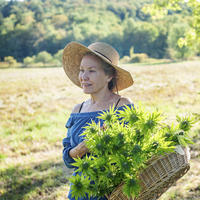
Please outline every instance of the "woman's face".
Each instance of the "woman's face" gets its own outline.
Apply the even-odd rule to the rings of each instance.
[[[84,93],[89,94],[97,93],[103,89],[107,90],[108,88],[108,83],[112,78],[105,74],[105,73],[102,67],[101,66],[102,64],[100,60],[94,56],[92,55],[85,55],[82,60],[80,66],[79,79]]]

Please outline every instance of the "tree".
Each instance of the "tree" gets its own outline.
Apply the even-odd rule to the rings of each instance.
[[[63,49],[59,50],[55,55],[54,53],[54,59],[58,60],[59,61],[63,60],[62,59]]]
[[[188,7],[191,13],[192,18],[191,20],[190,27],[184,36],[185,37],[180,37],[178,43],[180,47],[187,46],[189,46],[195,48],[200,44],[200,1],[198,0],[163,0],[154,0],[154,3],[151,5],[147,7],[147,5],[144,9],[145,11],[155,17],[161,17],[166,15],[169,14],[170,11],[182,11],[183,7],[184,9],[186,4],[187,8]]]
[[[145,53],[151,56],[153,55],[153,51],[155,51],[152,47],[156,39],[159,35],[159,30],[154,24],[146,22],[135,22],[134,20],[130,19],[129,19],[125,25],[124,32],[124,38],[123,42],[124,44],[124,48],[125,52],[124,53],[125,55],[129,55],[129,48],[130,50],[131,46],[134,46],[134,49],[135,53]]]
[[[168,35],[173,25],[182,20],[180,23],[187,24],[192,23],[190,8],[185,6],[180,8],[187,8],[179,11],[168,10],[168,15],[164,18],[160,20],[153,20],[150,16],[143,13],[142,7],[146,4],[152,4],[153,0],[143,0],[139,1],[125,0],[113,0],[112,2],[104,0],[26,0],[22,1],[12,0],[13,1],[0,0],[0,58],[2,59],[7,56],[11,56],[21,63],[25,57],[32,57],[40,52],[45,51],[49,53],[53,56],[68,43],[75,40],[85,45],[88,45],[93,42],[98,41],[106,42],[118,49],[121,57],[129,54],[130,46],[134,46],[135,53],[146,53],[149,57],[162,58],[167,55],[168,43]],[[186,40],[179,40],[179,43],[183,45]],[[181,34],[181,37],[186,36]],[[163,0],[166,2],[170,0]],[[179,2],[181,0],[175,0]]]
[[[36,56],[35,61],[36,62],[40,62],[46,64],[46,63],[50,63],[52,61],[52,57],[51,54],[47,53],[49,52],[43,51],[41,52]]]
[[[195,53],[189,46],[184,46],[180,47],[177,42],[179,38],[181,38],[187,30],[188,28],[189,27],[184,24],[176,23],[171,28],[168,35],[168,51],[170,58],[177,59],[186,59],[188,58]]]

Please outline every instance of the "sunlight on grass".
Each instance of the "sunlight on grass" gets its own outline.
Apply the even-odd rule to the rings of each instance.
[[[33,68],[29,69],[7,69],[1,70],[0,77],[0,164],[0,199],[5,200],[33,200],[37,199],[60,200],[64,200],[69,190],[68,178],[73,171],[66,168],[62,160],[62,140],[66,135],[67,130],[65,124],[70,113],[74,105],[83,101],[89,96],[82,94],[81,89],[73,85],[67,78],[62,68],[50,68],[36,69]],[[164,112],[168,121],[173,121],[177,114],[193,113],[200,120],[200,62],[183,62],[158,65],[127,65],[125,68],[131,72],[135,81],[134,85],[119,94],[127,96],[137,105],[141,102],[148,110],[152,111],[158,109]],[[200,199],[200,179],[199,175],[200,167],[200,126],[196,124],[191,135],[196,143],[191,146],[191,154],[192,158],[190,171],[162,196],[159,200],[168,200],[172,199],[191,200]]]

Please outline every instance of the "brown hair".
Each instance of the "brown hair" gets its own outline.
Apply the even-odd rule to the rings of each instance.
[[[110,90],[114,90],[113,89],[118,86],[117,85],[116,74],[117,76],[116,72],[115,68],[114,68],[110,65],[102,60],[101,63],[102,61],[102,67],[106,75],[111,76],[112,78],[110,82],[108,84],[108,89]]]
[[[95,57],[99,60],[100,60],[101,64],[101,66],[103,69],[105,74],[112,77],[111,81],[108,84],[108,89],[112,91],[116,86],[116,90],[118,94],[117,83],[117,73],[114,67],[113,67],[109,64],[96,55],[90,52],[87,53],[83,56],[90,55],[91,55]]]

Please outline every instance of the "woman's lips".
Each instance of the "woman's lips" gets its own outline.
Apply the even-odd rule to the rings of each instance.
[[[89,87],[93,84],[86,83],[81,83],[82,87]]]

